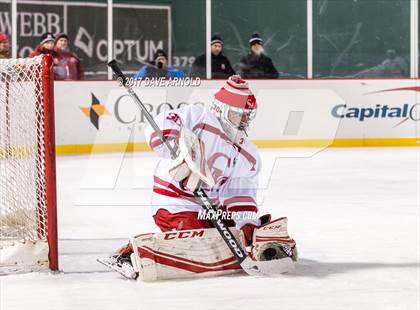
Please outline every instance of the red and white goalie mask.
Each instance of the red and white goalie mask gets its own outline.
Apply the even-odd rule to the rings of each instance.
[[[214,100],[209,110],[214,113],[218,117],[225,132],[231,141],[235,143],[240,143],[247,135],[247,131],[251,122],[256,117],[257,105],[256,99],[255,97],[249,88],[248,83],[238,75],[233,75],[227,80],[225,84],[214,96]]]

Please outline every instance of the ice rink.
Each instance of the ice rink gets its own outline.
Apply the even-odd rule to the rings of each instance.
[[[245,275],[237,275],[214,278],[146,283],[126,280],[96,263],[95,259],[107,255],[133,235],[138,233],[157,231],[152,220],[148,203],[150,199],[153,169],[156,159],[151,153],[104,154],[100,155],[59,157],[57,161],[60,265],[61,273],[54,275],[47,273],[33,273],[0,277],[0,309],[245,309],[420,309],[420,271],[419,266],[420,213],[420,148],[330,148],[310,156],[301,156],[306,150],[261,150],[264,167],[259,204],[261,213],[272,213],[274,217],[287,216],[289,220],[289,233],[297,241],[300,257],[295,273],[271,278],[255,278]]]

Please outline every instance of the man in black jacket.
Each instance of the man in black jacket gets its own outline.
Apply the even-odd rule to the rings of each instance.
[[[226,79],[230,76],[235,74],[235,73],[227,57],[222,54],[223,46],[223,42],[220,36],[214,35],[211,40],[211,49],[212,73],[212,78]],[[191,69],[189,73],[189,76],[205,78],[206,76],[206,54],[198,56],[193,64]]]
[[[242,78],[278,78],[278,72],[274,66],[270,58],[264,54],[263,41],[259,34],[255,32],[249,41],[250,45],[250,53],[242,58],[240,62],[241,74]]]

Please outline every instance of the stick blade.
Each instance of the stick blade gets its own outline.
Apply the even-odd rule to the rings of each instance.
[[[241,266],[246,273],[253,276],[269,276],[281,274],[290,272],[294,271],[295,267],[295,263],[293,261],[290,257],[285,257],[285,258],[266,261],[255,261],[248,257],[241,263]]]

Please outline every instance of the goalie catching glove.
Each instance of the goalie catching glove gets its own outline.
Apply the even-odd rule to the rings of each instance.
[[[200,183],[202,182],[211,187],[215,185],[215,183],[205,158],[205,145],[193,132],[182,126],[178,142],[178,155],[172,162],[169,167],[169,173],[173,179],[181,184],[185,188],[191,191],[194,191],[200,187]]]
[[[253,258],[258,261],[263,261],[276,259],[280,259],[286,257],[290,257],[293,261],[297,261],[297,250],[295,241],[289,237],[287,230],[287,218],[283,217],[273,221],[272,222],[270,213],[259,217],[260,225],[256,225],[252,223],[247,223],[240,228],[243,234],[244,242],[246,247],[251,247],[250,251]]]

